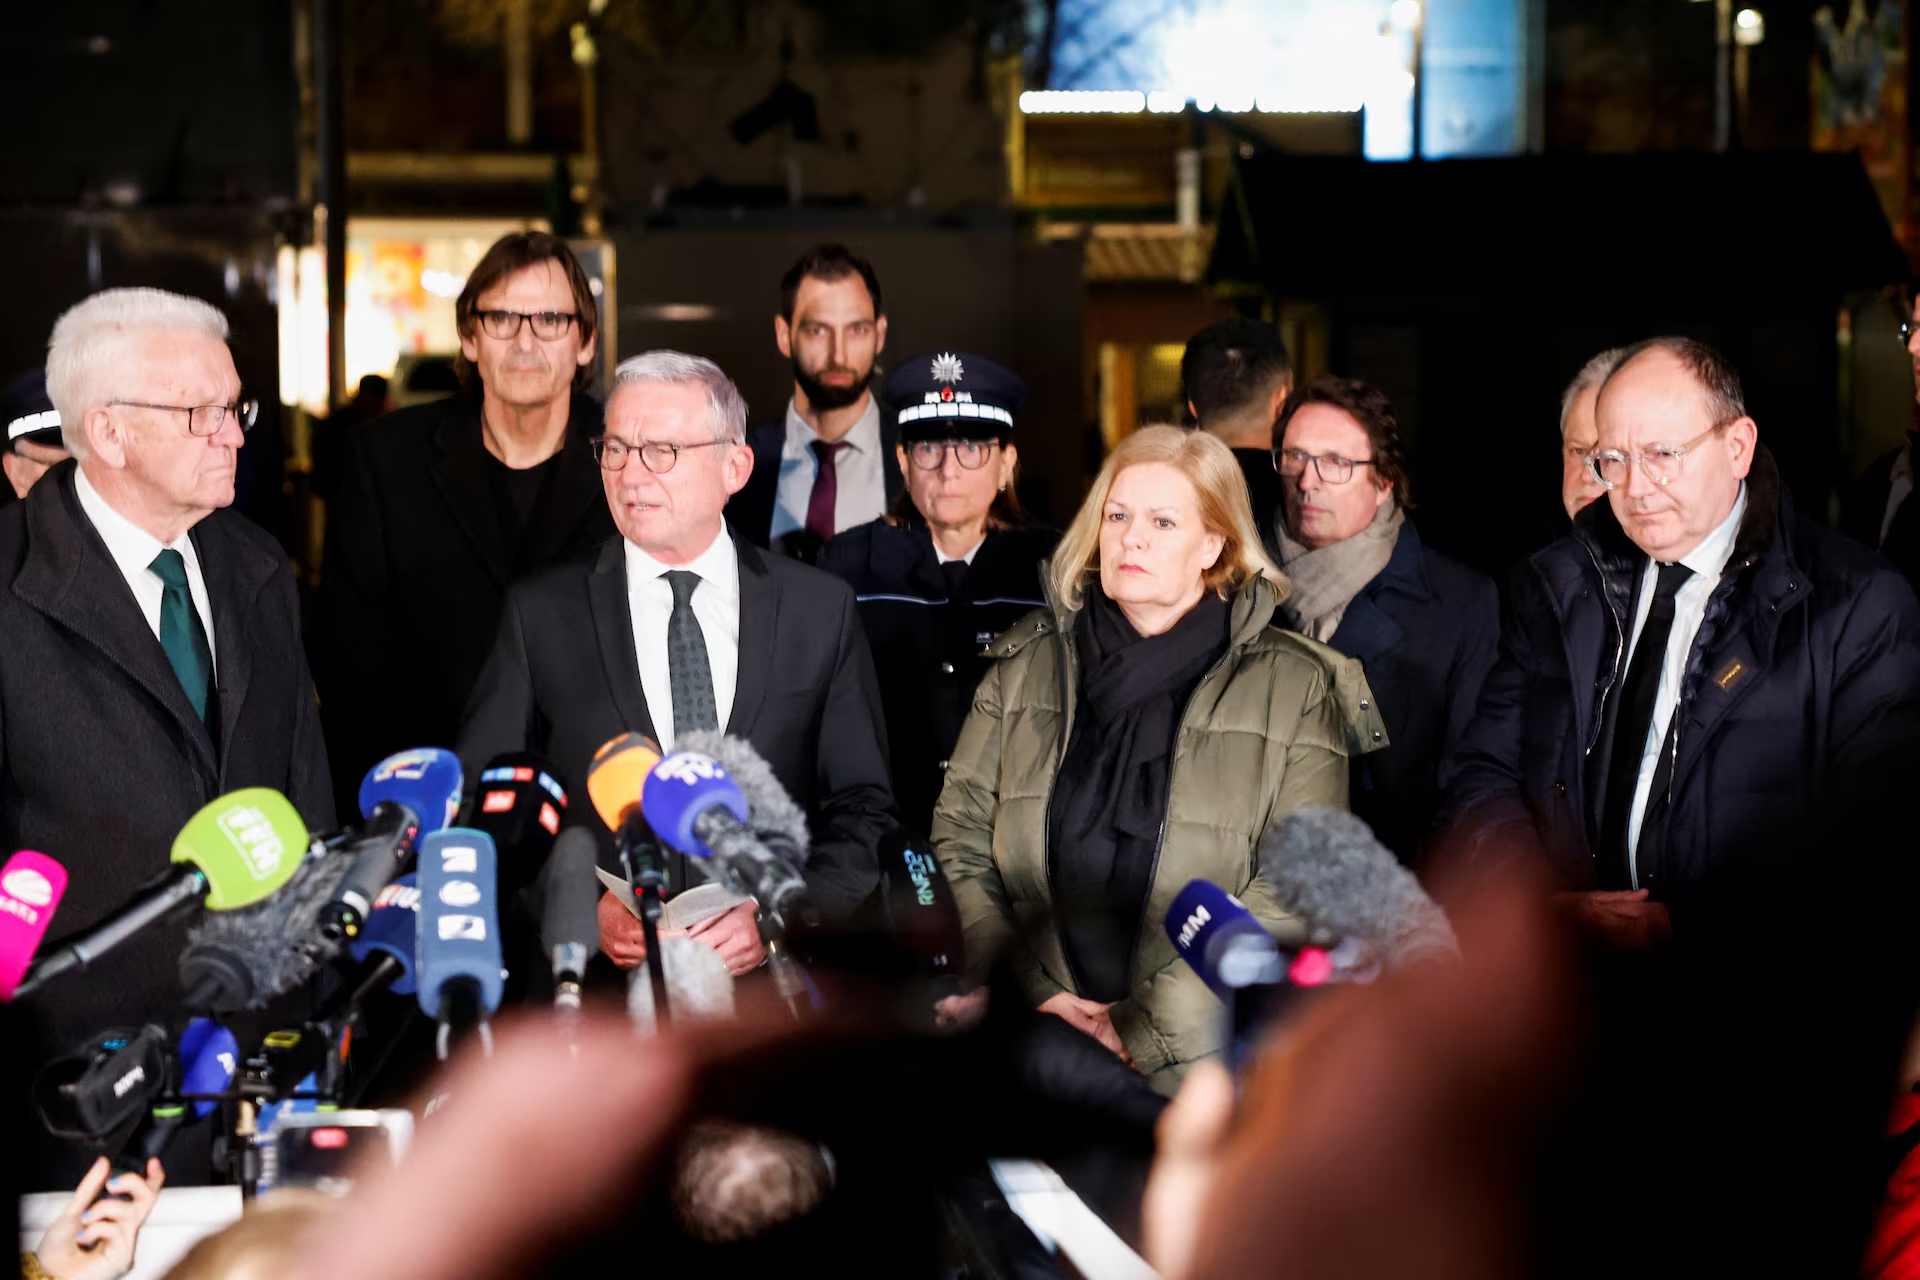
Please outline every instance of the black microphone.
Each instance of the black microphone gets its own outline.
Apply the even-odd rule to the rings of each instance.
[[[342,852],[307,857],[282,890],[252,907],[210,916],[191,930],[179,963],[188,1011],[226,1013],[249,1007],[258,1008],[304,981],[341,948],[322,932],[320,918],[356,859]]]
[[[35,1077],[32,1100],[46,1129],[55,1136],[96,1146],[136,1119],[168,1086],[171,1051],[164,1029],[154,1024],[137,1028],[113,1029],[99,1033],[75,1052],[49,1062]]]
[[[916,960],[924,974],[955,986],[963,973],[963,928],[951,887],[926,841],[897,825],[883,835],[877,847],[880,876],[879,908],[889,939]]]
[[[598,944],[599,934],[597,911],[600,888],[595,872],[598,844],[590,831],[576,827],[565,831],[554,844],[545,875],[545,899],[542,920],[542,941],[553,967],[556,1007],[568,1011],[580,1009],[581,987],[589,960]]]
[[[1362,820],[1347,812],[1309,806],[1289,813],[1261,843],[1258,855],[1261,878],[1271,885],[1286,908],[1307,921],[1310,940],[1323,946],[1341,939],[1358,939],[1377,960],[1394,969],[1431,961],[1458,961],[1458,946],[1444,912]]]
[[[564,822],[568,806],[568,791],[557,768],[543,756],[529,752],[508,752],[495,756],[479,774],[477,786],[459,824],[465,828],[482,831],[492,837],[499,857],[499,889],[503,900],[540,879]]]

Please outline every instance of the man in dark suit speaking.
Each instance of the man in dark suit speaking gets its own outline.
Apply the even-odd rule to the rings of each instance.
[[[510,590],[497,641],[469,705],[458,748],[470,777],[498,752],[530,748],[550,755],[573,785],[581,786],[591,754],[604,742],[629,730],[645,733],[669,750],[680,732],[719,727],[754,746],[808,816],[814,845],[806,876],[815,901],[829,919],[852,913],[877,885],[876,842],[891,802],[877,683],[852,593],[839,579],[758,549],[728,528],[722,512],[751,472],[754,457],[744,441],[746,407],[733,383],[712,361],[656,350],[621,363],[605,413],[605,434],[592,443],[618,536],[605,542],[595,558],[554,568]],[[698,933],[740,974],[759,964],[762,953],[749,902]],[[625,967],[644,959],[638,922],[609,894],[600,911],[603,950]]]
[[[237,453],[255,416],[228,351],[226,318],[205,302],[149,289],[119,289],[95,295],[60,317],[49,343],[48,386],[70,454],[0,519],[0,850],[39,849],[63,863],[72,877],[49,934],[58,938],[97,924],[167,866],[170,844],[191,815],[220,795],[249,785],[285,792],[314,831],[333,826],[331,791],[313,689],[300,646],[297,594],[285,555],[273,538],[231,511]],[[179,998],[175,966],[186,926],[157,927],[24,1002],[37,1040],[30,1057],[65,1050],[95,1032],[164,1015]]]

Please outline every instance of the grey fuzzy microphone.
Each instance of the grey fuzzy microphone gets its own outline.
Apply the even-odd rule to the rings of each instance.
[[[731,1019],[734,1015],[734,983],[723,958],[714,949],[696,939],[683,936],[667,936],[659,939],[667,993],[669,1021],[677,1024]],[[642,1033],[651,1034],[657,1030],[652,985],[646,964],[630,971],[627,1012]]]
[[[783,857],[795,858],[797,867],[804,867],[809,853],[809,836],[805,813],[786,791],[765,759],[748,743],[714,730],[696,730],[676,737],[673,749],[708,755],[726,769],[747,802],[749,810],[747,825]]]
[[[1311,940],[1320,945],[1355,937],[1373,949],[1389,967],[1400,968],[1429,960],[1457,961],[1458,945],[1444,912],[1363,821],[1348,812],[1309,806],[1288,814],[1261,843],[1258,856],[1261,877],[1275,889],[1282,905],[1307,921]]]
[[[268,898],[249,907],[208,915],[188,933],[188,943],[180,958],[180,975],[192,1008],[225,1013],[244,1008],[258,1008],[305,981],[340,949],[322,935],[320,916],[356,860],[343,852],[307,856],[291,879]]]

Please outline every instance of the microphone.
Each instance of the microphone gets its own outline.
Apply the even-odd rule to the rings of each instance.
[[[569,829],[555,842],[545,875],[545,896],[541,939],[552,964],[555,987],[555,1007],[576,1012],[581,1005],[581,988],[588,962],[600,939],[597,912],[599,885],[595,872],[598,845],[590,832],[578,827]]]
[[[257,1008],[308,979],[322,962],[338,952],[338,943],[323,934],[320,917],[334,898],[354,859],[345,852],[315,854],[304,859],[282,891],[249,908],[209,916],[193,927],[178,965],[189,1011],[228,1013],[244,1008]]]
[[[726,769],[710,756],[681,750],[665,758],[647,778],[642,798],[647,819],[662,841],[684,855],[708,861],[707,871],[736,892],[755,898],[764,912],[781,923],[800,902],[806,885],[797,865],[774,854],[746,822],[750,810],[742,793]]]
[[[1176,896],[1165,919],[1165,928],[1177,952],[1221,1000],[1231,1002],[1235,991],[1285,979],[1287,962],[1277,943],[1240,900],[1210,882],[1198,879],[1189,882]]]
[[[45,854],[24,850],[15,853],[0,871],[0,1004],[9,1001],[26,973],[64,894],[68,879],[65,868]]]
[[[484,1044],[491,1052],[491,1037],[485,1020],[499,1005],[504,982],[497,907],[497,853],[491,838],[481,831],[451,827],[426,838],[420,852],[418,878],[420,905],[416,932],[417,998],[422,1011],[439,1022],[437,1050],[442,1061],[448,1056],[451,1030],[457,1024],[479,1023]]]
[[[726,1020],[734,1016],[734,983],[724,960],[715,950],[694,938],[672,935],[659,940],[667,991],[667,1005],[673,1023]],[[630,975],[628,989],[628,1011],[637,1028],[651,1034],[659,1029],[652,982],[638,970]]]
[[[366,827],[348,847],[353,860],[334,897],[324,906],[320,918],[321,933],[332,942],[354,937],[360,930],[375,895],[403,869],[421,834],[440,830],[453,820],[465,779],[456,755],[438,748],[423,748],[390,755],[367,773],[358,792]]]
[[[407,873],[382,889],[375,900],[364,929],[349,947],[352,959],[363,966],[361,979],[355,983],[347,1006],[356,1007],[381,986],[389,987],[396,995],[406,996],[416,994],[416,939],[420,897],[416,873]]]
[[[32,1100],[45,1128],[54,1136],[93,1145],[102,1143],[136,1118],[167,1087],[168,1041],[161,1027],[150,1025],[134,1029],[111,1029],[97,1034],[78,1050],[48,1063],[35,1077]]]
[[[309,843],[302,818],[283,795],[266,787],[240,789],[217,799],[197,811],[174,840],[169,859],[178,867],[157,887],[78,938],[65,943],[32,968],[13,994],[23,996],[64,972],[84,967],[185,905],[198,900],[215,913],[233,912],[263,901],[294,877]]]
[[[556,768],[545,758],[530,752],[507,752],[493,758],[479,776],[479,784],[461,825],[490,834],[500,855],[501,894],[514,892],[538,880],[558,837],[568,804],[568,795]]]
[[[1431,900],[1414,876],[1381,844],[1363,821],[1349,813],[1317,806],[1293,810],[1263,839],[1258,852],[1259,872],[1286,906],[1308,922],[1313,941],[1324,944],[1339,939],[1357,939],[1392,969],[1428,962],[1452,962],[1460,959],[1457,942],[1443,910]]]
[[[949,883],[927,844],[897,825],[882,836],[877,848],[880,877],[879,905],[890,940],[916,960],[925,974],[940,979],[958,980],[963,973],[963,927]]]
[[[804,867],[810,851],[810,840],[805,812],[790,796],[765,759],[747,742],[715,730],[698,730],[679,736],[676,749],[708,755],[729,772],[748,804],[747,823],[774,852],[790,860],[796,867]]]
[[[177,1131],[193,1121],[210,1115],[220,1104],[212,1099],[187,1100],[198,1094],[226,1094],[236,1074],[239,1058],[238,1040],[230,1030],[210,1019],[194,1018],[182,1033],[174,1059],[179,1068],[178,1090],[165,1089],[128,1138],[114,1163],[117,1169],[144,1173],[147,1160],[162,1157]]]
[[[604,743],[589,763],[586,786],[597,813],[614,834],[615,851],[637,905],[647,957],[646,963],[656,1002],[666,1011],[668,996],[657,925],[668,887],[667,868],[644,813],[641,800],[644,783],[661,758],[657,743],[643,735],[631,732]]]

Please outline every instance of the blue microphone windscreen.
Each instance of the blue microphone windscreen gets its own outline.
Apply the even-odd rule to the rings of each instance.
[[[696,818],[712,807],[722,807],[744,823],[749,811],[743,795],[726,770],[710,757],[692,752],[676,752],[662,759],[645,780],[641,798],[643,815],[659,839],[685,856],[707,858],[712,854],[693,832]]]
[[[387,885],[376,898],[361,932],[349,948],[355,962],[363,962],[375,952],[390,954],[402,964],[404,970],[389,989],[400,996],[411,995],[416,991],[416,944],[419,895],[416,873],[410,872]]]
[[[1174,899],[1165,920],[1165,928],[1176,950],[1222,1000],[1228,999],[1231,991],[1246,984],[1221,972],[1220,961],[1230,940],[1239,935],[1262,940],[1277,953],[1278,949],[1264,927],[1238,899],[1211,882],[1198,879],[1189,882]]]
[[[407,806],[420,819],[423,835],[442,829],[453,821],[459,808],[465,778],[457,755],[441,748],[422,748],[396,753],[373,767],[364,778],[357,795],[363,818],[370,817],[376,805],[385,799]]]
[[[178,1053],[182,1068],[180,1090],[185,1095],[224,1093],[230,1086],[237,1070],[239,1047],[234,1033],[219,1023],[207,1018],[192,1019],[180,1038]],[[213,1113],[220,1103],[203,1099],[192,1104],[197,1117],[204,1118]]]
[[[446,984],[461,978],[472,979],[479,987],[481,1002],[489,1013],[498,1008],[503,986],[497,893],[497,851],[490,836],[468,828],[448,828],[428,836],[421,845],[418,864],[419,907],[416,934],[417,996],[423,1012],[438,1019]]]

